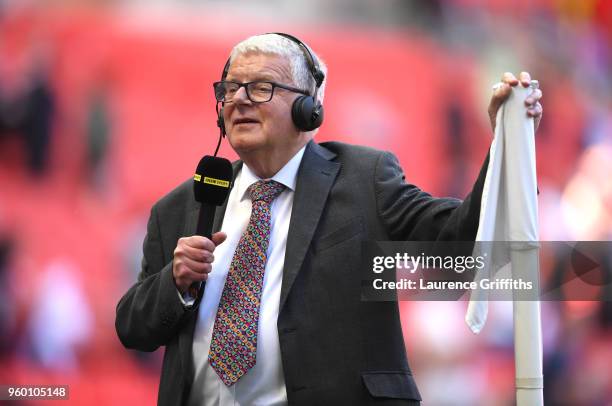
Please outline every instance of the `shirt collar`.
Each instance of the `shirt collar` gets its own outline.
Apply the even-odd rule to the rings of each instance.
[[[294,191],[296,186],[297,174],[306,146],[304,146],[272,177],[271,179],[283,184],[288,189]],[[246,197],[246,193],[249,186],[261,179],[251,171],[245,162],[242,167],[239,179],[236,185],[238,194],[241,201]]]

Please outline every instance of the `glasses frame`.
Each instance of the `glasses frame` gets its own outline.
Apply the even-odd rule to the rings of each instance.
[[[217,95],[216,87],[224,83],[232,83],[239,86],[235,91],[238,92],[242,86],[244,87],[248,99],[253,103],[262,103],[269,102],[273,98],[275,89],[279,88],[308,96],[309,93],[300,89],[291,86],[278,83],[272,81],[260,80],[242,83],[234,81],[222,80],[224,81],[218,81],[213,83],[213,87],[215,95],[215,99],[219,102],[224,103],[232,103],[234,99],[228,101],[226,100],[218,100]],[[263,101],[256,101],[252,99],[248,86],[257,83],[266,83],[271,85],[272,89],[270,93],[270,99]]]

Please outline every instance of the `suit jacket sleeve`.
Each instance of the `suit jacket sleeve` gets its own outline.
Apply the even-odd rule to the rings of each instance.
[[[178,296],[172,273],[172,258],[165,258],[163,245],[156,206],[154,205],[148,222],[147,231],[143,246],[143,260],[137,283],[123,296],[117,306],[115,323],[118,336],[125,347],[145,351],[153,351],[165,344],[178,333],[183,323],[198,307],[188,308],[183,306]]]
[[[435,198],[413,185],[406,183],[404,174],[396,157],[388,152],[381,155],[376,166],[375,175],[376,200],[377,210],[392,240],[421,241],[448,241],[452,240],[473,241],[477,232],[481,198],[488,161],[488,155],[471,192],[464,201],[452,198]]]

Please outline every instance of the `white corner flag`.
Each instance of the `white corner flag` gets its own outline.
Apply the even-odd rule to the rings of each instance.
[[[480,215],[476,241],[508,242],[506,247],[496,244],[484,244],[486,269],[485,274],[477,275],[477,279],[492,276],[500,265],[510,263],[514,279],[519,276],[531,281],[539,281],[538,251],[539,247],[535,145],[533,119],[527,116],[524,101],[532,90],[519,85],[513,88],[509,97],[497,113],[495,134],[490,150],[490,156],[482,195]],[[517,405],[543,405],[542,388],[542,348],[539,301],[518,301],[513,301]],[[473,290],[464,320],[476,335],[483,329],[488,311],[488,293],[483,290]]]

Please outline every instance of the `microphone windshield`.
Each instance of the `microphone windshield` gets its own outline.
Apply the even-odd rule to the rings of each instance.
[[[228,159],[211,156],[204,156],[200,161],[197,167],[194,177],[194,193],[196,201],[216,206],[222,205],[229,193],[233,176],[233,167]]]

